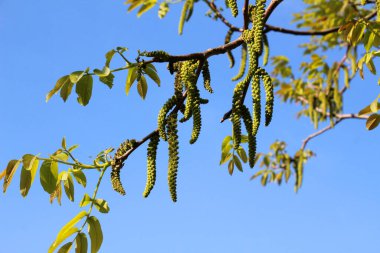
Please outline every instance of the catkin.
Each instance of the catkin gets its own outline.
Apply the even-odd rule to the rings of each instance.
[[[124,164],[120,162],[116,159],[114,159],[112,163],[111,178],[111,183],[114,190],[122,195],[126,194],[121,182],[120,177],[120,172]],[[132,139],[133,140],[127,140],[120,144],[120,145],[115,154],[115,158],[121,157],[125,153],[136,145],[136,141]]]
[[[377,14],[377,21],[380,21],[380,0],[376,0],[376,4]]]
[[[265,126],[268,126],[270,123],[272,119],[272,118],[274,103],[273,85],[271,79],[269,75],[264,69],[260,69],[260,75],[263,81],[265,92],[266,97],[265,114]]]
[[[254,48],[256,52],[260,54],[262,51],[262,44],[263,34],[264,22],[265,6],[266,0],[257,0],[256,2],[256,6],[254,16]]]
[[[202,68],[202,72],[204,83],[204,87],[209,93],[213,93],[213,90],[211,86],[211,79],[210,74],[208,61],[206,59]]]
[[[169,149],[168,175],[168,181],[169,189],[173,202],[177,202],[177,174],[178,170],[179,152],[178,153],[179,145],[178,139],[177,122],[177,114],[176,113],[172,114],[168,117],[167,127],[167,130]]]
[[[266,34],[264,34],[263,39],[263,66],[266,66],[268,62],[269,56],[269,46],[268,39]]]
[[[231,10],[231,12],[234,18],[235,17],[238,15],[238,10],[237,1],[235,0],[226,0],[228,1],[228,5]]]
[[[226,52],[229,60],[230,62],[230,66],[229,66],[230,68],[234,67],[235,63],[235,60],[233,55],[231,51],[230,50]],[[227,33],[225,37],[225,44],[229,43],[231,41],[232,35],[234,31],[231,28]]]
[[[249,165],[252,169],[254,166],[255,159],[256,153],[256,135],[255,137],[252,133],[252,118],[248,108],[244,105],[242,107],[242,115],[243,121],[245,125],[247,131],[248,137],[248,155]]]
[[[166,117],[167,113],[175,106],[177,101],[177,98],[174,94],[172,97],[168,99],[161,109],[158,115],[158,120],[157,118],[158,124],[158,128],[160,137],[165,141],[167,140],[166,131],[165,133]]]
[[[242,47],[241,56],[241,60],[240,64],[239,71],[236,76],[232,78],[232,81],[236,81],[240,79],[244,76],[246,66],[247,56],[247,48],[246,44],[243,44]]]
[[[148,197],[155,184],[156,178],[156,159],[157,149],[159,142],[160,139],[158,134],[156,134],[152,136],[148,145],[147,152],[147,177],[145,189],[143,193],[143,197]]]
[[[253,113],[253,118],[252,133],[255,137],[257,134],[260,123],[261,113],[261,105],[260,86],[260,76],[256,73],[253,78],[252,81],[252,88],[253,108],[254,106]]]
[[[167,52],[161,50],[157,50],[155,51],[145,52],[141,53],[142,56],[158,58],[163,60],[167,60],[171,57],[170,56]]]

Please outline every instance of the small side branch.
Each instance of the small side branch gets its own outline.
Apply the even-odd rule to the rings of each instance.
[[[301,150],[304,150],[309,142],[316,137],[332,129],[338,124],[344,120],[349,119],[368,119],[368,116],[366,115],[360,116],[356,114],[341,114],[336,116],[338,118],[333,125],[330,125],[310,135],[305,139],[303,141],[301,146]]]

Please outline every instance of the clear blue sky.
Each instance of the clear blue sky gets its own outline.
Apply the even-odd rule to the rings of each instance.
[[[157,185],[147,200],[141,196],[145,183],[145,148],[139,149],[127,162],[121,176],[128,194],[123,198],[112,190],[107,174],[98,195],[109,202],[112,211],[108,215],[98,214],[105,237],[101,252],[212,253],[216,252],[305,253],[338,252],[351,253],[363,252],[370,253],[380,252],[379,237],[380,233],[379,140],[379,130],[367,132],[363,121],[347,121],[309,144],[318,155],[307,164],[303,188],[296,195],[292,184],[262,188],[258,182],[248,180],[254,172],[247,168],[244,172],[229,176],[226,168],[218,166],[221,140],[231,131],[229,123],[219,124],[219,118],[229,109],[233,85],[229,80],[238,71],[226,69],[228,62],[224,55],[210,60],[215,95],[203,94],[212,101],[203,108],[204,126],[200,139],[194,146],[189,146],[190,124],[181,125],[181,155],[178,182],[179,202],[171,202],[166,182],[167,160],[166,146],[162,144],[159,150]],[[128,15],[122,1],[90,1],[76,0],[36,1],[0,0],[0,108],[1,120],[0,143],[0,166],[4,168],[10,159],[19,158],[26,153],[47,155],[59,147],[61,139],[65,135],[69,144],[79,143],[78,157],[87,161],[99,151],[111,146],[115,147],[125,138],[140,138],[155,128],[157,112],[172,91],[173,78],[164,71],[166,66],[157,66],[162,80],[161,89],[150,84],[147,101],[142,102],[134,88],[127,98],[124,92],[125,73],[118,73],[113,90],[96,81],[92,100],[87,107],[80,107],[73,95],[65,105],[57,95],[45,104],[45,96],[58,78],[72,71],[103,66],[105,52],[119,45],[130,48],[128,55],[133,60],[138,49],[147,50],[163,49],[175,54],[195,52],[219,45],[224,41],[225,27],[206,18],[204,4],[198,4],[193,19],[185,25],[184,36],[177,36],[177,25],[180,8],[174,8],[164,20],[158,20],[155,10],[137,19],[134,13]],[[45,252],[61,227],[79,211],[78,203],[84,192],[77,184],[75,204],[64,199],[62,206],[49,204],[49,196],[44,193],[37,177],[26,200],[19,195],[18,172],[6,195],[0,194],[1,225],[0,230],[1,252],[24,253]],[[276,101],[274,119],[270,127],[261,129],[259,135],[259,151],[267,152],[270,144],[277,139],[288,141],[291,153],[300,147],[302,139],[315,130],[306,119],[296,121],[296,108]],[[346,112],[356,112],[373,100],[379,92],[375,78],[367,74],[365,81],[355,80],[347,97]],[[302,58],[295,40],[300,38],[284,35],[270,34],[271,55],[285,54],[298,63]],[[301,8],[301,1],[285,1],[271,19],[271,23],[288,26],[292,11]],[[97,179],[95,173],[88,173],[89,181]],[[86,191],[90,193],[94,185],[92,181]]]

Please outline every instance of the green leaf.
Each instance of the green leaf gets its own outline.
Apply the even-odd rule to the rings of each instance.
[[[159,7],[158,15],[160,19],[164,18],[167,14],[169,10],[169,6],[167,2],[162,2]]]
[[[73,83],[73,84],[78,82],[84,75],[86,72],[87,71],[90,69],[88,68],[84,71],[76,71],[72,72],[69,76],[71,83]]]
[[[91,75],[87,75],[83,77],[82,77],[76,86],[76,92],[78,95],[78,101],[80,105],[86,106],[89,102],[91,98],[93,85],[93,79]]]
[[[228,165],[228,170],[230,175],[232,175],[234,170],[234,161],[235,160],[231,159]]]
[[[21,162],[21,160],[10,160],[8,164],[5,171],[5,176],[3,184],[3,192],[5,193],[8,187],[11,182],[14,175],[14,174],[19,166]]]
[[[366,63],[367,67],[370,71],[372,74],[376,75],[376,68],[374,64],[372,59],[367,62]]]
[[[65,225],[63,226],[57,235],[56,240],[53,242],[48,251],[48,253],[53,253],[56,248],[66,239],[73,234],[79,231],[79,229],[75,227],[74,226],[84,217],[88,215],[89,214],[85,211],[82,211],[79,213],[71,220]]]
[[[105,84],[111,89],[113,86],[114,75],[111,73],[107,76],[103,77],[99,77],[99,79],[101,82]]]
[[[222,150],[224,150],[224,147],[232,141],[232,136],[227,136],[223,139],[222,144]]]
[[[69,242],[65,244],[59,249],[57,253],[69,253],[71,249],[72,245],[72,242]]]
[[[138,83],[137,88],[139,94],[142,99],[145,99],[147,92],[148,88],[147,83],[145,78],[146,77],[142,75]]]
[[[144,13],[148,11],[150,9],[155,5],[157,1],[155,0],[149,0],[151,1],[146,1],[139,10],[137,14],[137,17],[139,17]]]
[[[246,152],[244,149],[245,148],[240,147],[237,151],[238,154],[241,160],[245,163],[247,163],[248,160]]]
[[[370,108],[371,112],[376,113],[379,109],[379,107],[378,98],[377,98],[370,104]]]
[[[66,140],[64,136],[62,139],[61,145],[63,149],[67,149],[66,142]]]
[[[88,245],[86,234],[82,233],[79,233],[77,236],[75,241],[76,243],[75,253],[87,253]]]
[[[151,64],[147,64],[144,70],[145,73],[159,86],[160,86],[160,79],[153,65]]]
[[[372,130],[378,126],[380,122],[380,115],[378,114],[372,114],[372,116],[371,114],[367,120],[366,125],[367,130]]]
[[[126,95],[128,95],[130,90],[130,89],[135,81],[136,80],[138,68],[136,67],[133,67],[129,68],[128,74],[126,82],[126,88],[125,86]]]
[[[116,51],[112,49],[113,50],[108,51],[105,56],[106,60],[105,66],[109,68],[110,64],[111,61],[113,57],[116,52]]]
[[[68,148],[68,151],[71,152],[80,146],[77,144],[74,145]]]
[[[220,165],[224,164],[225,163],[231,159],[232,157],[232,153],[222,153],[221,162],[220,160]]]
[[[110,209],[108,205],[107,201],[106,201],[103,199],[96,199],[94,202],[94,204],[97,210],[102,213],[108,213]]]
[[[73,202],[74,200],[74,187],[73,180],[71,174],[68,173],[67,180],[64,180],[64,188],[66,195],[67,196],[69,200]]]
[[[58,181],[57,185],[56,186],[55,191],[51,194],[50,195],[50,203],[52,204],[55,198],[56,198],[59,205],[61,205],[62,189],[61,181]]]
[[[241,163],[239,158],[237,157],[239,156],[233,155],[233,159],[235,164],[239,171],[243,172],[242,164]]]
[[[92,198],[86,193],[83,197],[80,203],[79,204],[80,207],[82,207],[86,206],[92,202]]]
[[[58,92],[64,85],[69,83],[71,82],[70,79],[69,75],[68,75],[61,77],[57,82],[55,86],[46,96],[46,102],[48,102],[52,96]]]
[[[66,102],[67,99],[71,93],[72,89],[74,84],[70,82],[68,82],[64,84],[60,91],[60,95],[64,102]]]
[[[67,161],[68,159],[69,158],[67,153],[62,151],[60,148],[59,150],[58,150],[54,153],[51,155],[52,160],[53,159],[63,161]]]
[[[73,175],[77,182],[84,187],[86,187],[86,177],[82,170],[78,169],[73,169],[75,170],[72,170]]]
[[[87,223],[88,227],[88,231],[91,241],[91,253],[97,253],[99,250],[103,241],[103,235],[101,227],[99,222],[97,218],[93,216],[92,216],[88,218]]]
[[[57,162],[51,161],[44,161],[41,166],[40,171],[40,182],[43,188],[46,192],[50,194],[53,193],[56,187],[57,182],[58,178],[58,166]]]
[[[22,197],[26,197],[33,182],[38,168],[39,162],[39,161],[36,156],[28,154],[23,156],[22,160],[23,164],[20,179],[20,190]]]
[[[96,69],[94,69],[94,74],[95,74],[100,77],[104,77],[108,76],[111,72],[110,68],[106,66],[104,66],[102,70]]]

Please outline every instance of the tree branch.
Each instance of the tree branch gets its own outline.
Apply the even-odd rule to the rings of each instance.
[[[368,116],[366,115],[360,116],[356,114],[341,114],[336,116],[338,118],[333,125],[330,125],[310,135],[305,139],[303,141],[301,146],[301,150],[304,150],[309,142],[310,141],[316,137],[332,129],[338,124],[344,120],[349,119],[368,119]]]

